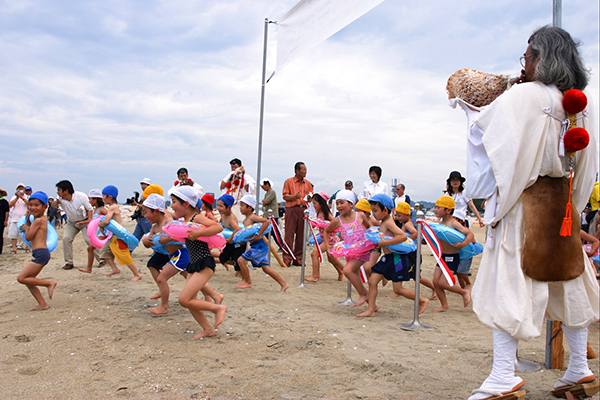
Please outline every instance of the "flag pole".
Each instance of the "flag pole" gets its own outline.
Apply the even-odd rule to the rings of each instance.
[[[264,111],[265,90],[266,80],[266,70],[267,48],[268,29],[269,19],[265,17],[264,28],[264,39],[263,52],[262,75],[261,97],[260,104],[259,131],[258,147],[257,168],[256,202],[257,206],[255,211],[258,216],[259,214],[260,196],[261,178],[262,156],[262,145],[263,131]]]
[[[553,0],[553,27],[558,27],[560,28],[562,24],[562,0]]]

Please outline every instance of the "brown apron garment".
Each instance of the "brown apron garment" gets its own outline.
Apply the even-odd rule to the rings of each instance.
[[[560,235],[561,228],[569,195],[569,178],[553,178],[544,176],[539,178],[533,185],[525,190],[522,195],[524,230],[524,237],[522,268],[525,274],[532,279],[545,282],[556,281],[565,281],[577,278],[583,273],[585,267],[580,236],[581,224],[578,211],[572,206],[572,225],[571,236],[564,237]]]

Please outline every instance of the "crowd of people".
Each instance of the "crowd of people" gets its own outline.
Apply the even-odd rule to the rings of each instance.
[[[552,392],[563,393],[596,381],[585,357],[587,326],[599,319],[598,284],[590,259],[583,254],[581,238],[590,242],[592,255],[598,248],[598,205],[600,199],[596,168],[595,143],[565,155],[558,142],[562,136],[563,92],[570,89],[584,89],[588,82],[574,41],[563,29],[543,27],[532,34],[522,61],[524,68],[519,83],[487,107],[479,108],[459,101],[469,120],[469,154],[480,168],[472,187],[459,171],[450,172],[443,195],[436,200],[434,211],[438,223],[461,233],[463,239],[454,243],[441,239],[441,256],[431,281],[425,278],[420,282],[433,290],[431,297],[416,298],[423,313],[435,297],[441,303],[433,312],[448,311],[447,291],[460,295],[466,308],[473,298],[475,314],[493,330],[494,358],[491,374],[473,394],[471,400],[522,393],[523,380],[513,374],[518,340],[528,340],[540,334],[544,317],[561,322],[571,350],[569,367]],[[214,336],[227,311],[222,298],[209,284],[217,263],[233,267],[241,279],[237,289],[252,288],[249,268],[260,268],[278,283],[283,293],[290,285],[270,266],[269,247],[264,237],[272,222],[257,212],[256,182],[247,172],[240,159],[230,160],[231,171],[218,183],[222,193],[216,200],[181,167],[177,180],[167,192],[147,178],[141,180],[142,200],[134,202],[136,225],[133,238],[154,251],[147,265],[157,285],[161,305],[148,310],[156,315],[169,313],[169,279],[179,273],[187,278],[179,297],[179,304],[186,307],[204,330],[193,338]],[[375,317],[377,310],[378,284],[392,280],[395,295],[415,299],[415,292],[401,285],[416,276],[416,252],[398,253],[391,247],[417,238],[415,226],[421,205],[412,202],[403,183],[390,190],[381,179],[383,169],[373,165],[359,193],[354,193],[352,181],[345,181],[345,188],[329,195],[307,180],[307,167],[302,161],[294,164],[294,176],[284,181],[281,193],[285,203],[282,263],[286,266],[304,265],[305,213],[320,223],[317,230],[322,241],[311,253],[312,273],[306,280],[318,283],[323,254],[337,271],[339,281],[346,277],[358,293],[357,307],[367,306],[357,317]],[[49,221],[57,221],[57,209],[66,214],[63,236],[64,269],[74,269],[73,242],[80,231],[88,249],[88,265],[79,271],[91,274],[94,261],[111,265],[111,276],[121,272],[117,264],[129,266],[135,281],[143,277],[131,257],[132,247],[121,231],[109,238],[105,229],[123,224],[116,186],[110,185],[86,193],[75,191],[69,180],[56,182],[57,199],[19,183],[10,201],[5,190],[0,191],[0,213],[11,240],[11,255],[21,246],[33,256],[16,279],[28,287],[38,304],[32,311],[50,307],[37,287],[47,287],[50,300],[58,283],[36,278],[51,257],[46,244]],[[469,222],[469,209],[480,227],[487,226],[485,249],[475,284],[469,278],[472,258],[461,259],[458,252],[475,241]],[[164,227],[176,220],[202,225],[203,229],[188,229],[183,244],[162,233]],[[279,217],[277,195],[269,178],[257,182],[265,192],[262,207]],[[96,235],[106,237],[105,243],[98,249],[86,233],[87,226],[96,216],[103,216]],[[231,233],[219,251],[211,250],[207,240],[227,229]],[[562,251],[550,263],[559,263],[563,271],[554,275],[547,267],[550,249],[558,247]],[[548,210],[548,226],[532,226],[529,220]],[[374,229],[383,235],[376,248],[365,236]],[[482,217],[471,197],[486,199],[486,212]],[[237,240],[238,234],[252,225],[257,230],[245,240]],[[573,122],[589,129],[589,115],[585,114]],[[445,275],[446,269],[457,276],[459,285],[451,285]],[[342,244],[355,249],[341,257],[336,250]],[[567,187],[568,193],[550,198],[549,193]],[[214,325],[207,321],[204,311],[215,313]],[[534,251],[545,251],[547,257],[534,257],[529,254]],[[571,219],[569,209],[582,210],[582,214]],[[537,250],[532,235],[546,247]],[[369,279],[366,287],[361,278],[361,269]],[[564,219],[556,210],[568,210]],[[21,230],[28,244],[21,242]],[[562,161],[571,156],[570,164]]]

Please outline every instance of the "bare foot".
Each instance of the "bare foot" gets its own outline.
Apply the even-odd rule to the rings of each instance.
[[[48,290],[49,298],[51,301],[53,297],[53,293],[56,286],[57,286],[57,282],[56,281],[52,281],[50,286],[48,286]]]
[[[81,272],[87,273],[91,273],[93,271],[90,269],[84,268],[86,269],[79,268],[78,270]]]
[[[279,291],[284,292],[289,288],[290,285],[287,282],[285,285],[281,286],[281,290]]]
[[[401,296],[395,293],[392,294],[388,295],[385,296],[387,297],[396,298]]]
[[[236,286],[236,288],[243,289],[251,288],[253,284],[242,281],[241,283]]]
[[[114,270],[109,273],[105,275],[107,276],[111,276],[117,274],[118,274],[122,271],[118,270]]]
[[[227,310],[227,306],[223,305],[221,305],[220,304],[219,309],[215,314],[215,328],[216,328],[223,322],[226,310]]]
[[[470,290],[466,290],[466,292],[463,296],[464,307],[467,307],[469,304],[471,300],[471,294]]]
[[[36,311],[50,309],[50,306],[47,304],[43,305],[39,305],[30,309],[29,311]]]
[[[447,306],[445,307],[440,307],[433,310],[431,310],[435,313],[436,312],[444,312],[449,310],[449,307]]]
[[[139,280],[143,277],[142,276],[140,273],[139,275],[135,275],[130,281],[130,282],[134,282]]]
[[[388,284],[389,281],[388,280],[384,278],[382,284],[383,288],[384,287]]]
[[[373,317],[375,316],[375,312],[368,309],[361,313],[356,315],[358,317]]]
[[[430,300],[432,300],[436,298],[437,297],[437,293],[435,292],[433,292],[433,293],[429,299]]]
[[[196,340],[205,337],[211,337],[216,336],[216,331],[212,328],[208,330],[205,330],[199,334],[193,337],[192,339]]]
[[[157,292],[156,294],[150,297],[150,299],[157,299],[161,298],[161,296],[160,292]]]
[[[223,298],[224,300],[224,295],[217,293],[216,299],[214,296],[213,299],[216,302],[214,303],[219,305],[222,304]]]
[[[420,300],[419,307],[419,314],[422,314],[427,308],[429,304],[429,300],[427,299],[425,299],[421,302]]]
[[[311,275],[311,276],[306,277],[305,280],[309,282],[314,282],[314,283],[318,282],[319,277],[315,277]]]
[[[239,277],[240,276],[240,272],[238,271],[236,271],[234,275],[234,277]]]
[[[337,279],[338,281],[342,281],[344,277],[343,273],[338,273],[338,277]]]
[[[360,296],[357,301],[354,307],[357,307],[362,305],[366,303],[368,299],[369,298],[365,295],[366,296]]]
[[[229,271],[229,264],[226,263],[222,265],[227,269],[225,270]]]
[[[163,308],[162,305],[152,308],[148,308],[148,310],[152,313],[156,315],[163,315],[168,313],[168,308]]]

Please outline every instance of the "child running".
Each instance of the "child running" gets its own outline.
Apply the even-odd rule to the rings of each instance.
[[[215,268],[215,261],[209,250],[207,242],[196,240],[202,236],[212,236],[222,231],[222,227],[218,223],[207,218],[198,213],[197,208],[198,198],[196,190],[190,186],[180,186],[173,189],[171,193],[172,205],[176,218],[184,218],[185,222],[192,222],[205,225],[205,229],[190,230],[185,242],[189,252],[190,261],[186,269],[188,273],[186,283],[179,296],[179,304],[188,309],[194,318],[204,330],[192,339],[200,339],[204,337],[211,337],[216,335],[216,329],[223,321],[227,307],[222,304],[217,304],[197,298],[198,292],[206,286],[208,281],[213,275]],[[215,313],[215,320],[214,329],[204,314],[205,310]]]
[[[93,218],[103,215],[107,215],[107,211],[104,205],[102,198],[102,192],[98,189],[93,189],[89,192],[88,197],[91,205],[93,209]],[[91,273],[94,259],[94,253],[97,249],[91,244],[87,247],[88,257],[88,263],[86,268],[79,268],[78,271],[86,273]],[[87,220],[76,223],[79,225],[89,224],[90,221]],[[102,267],[106,264],[106,260],[101,260],[98,267]],[[85,230],[83,234],[87,234]]]
[[[238,258],[238,263],[243,271],[246,266],[246,261],[250,261],[255,268],[260,266],[264,272],[274,279],[281,287],[280,291],[284,292],[289,288],[289,284],[284,281],[282,277],[269,266],[269,249],[265,239],[261,236],[270,224],[269,220],[258,216],[254,214],[254,208],[256,205],[256,197],[249,195],[244,195],[240,201],[240,212],[245,218],[243,222],[243,226],[249,226],[255,223],[263,224],[258,232],[250,242],[250,248]],[[251,282],[243,283],[235,287],[242,289],[253,287]]]
[[[369,222],[364,214],[353,211],[354,194],[348,190],[342,190],[337,193],[336,200],[336,205],[337,209],[340,213],[339,217],[333,220],[325,230],[325,234],[323,238],[327,252],[330,249],[329,234],[334,232],[336,229],[341,228],[342,239],[346,245],[356,243],[362,240],[366,240],[365,231],[370,226]],[[360,295],[354,307],[364,304],[368,299],[368,292],[362,283],[359,273],[360,267],[371,258],[368,250],[363,254],[346,257],[346,263],[343,269],[344,274]]]
[[[204,215],[208,218],[213,221],[218,222],[218,220],[215,215],[213,209],[213,205],[215,200],[213,196],[207,193],[202,196],[201,200],[202,204],[201,210],[205,213]]]
[[[18,276],[17,281],[22,284],[26,285],[29,290],[38,303],[36,307],[31,308],[29,311],[36,311],[50,308],[37,286],[42,286],[47,287],[48,291],[49,299],[52,300],[54,290],[57,285],[57,281],[48,281],[36,278],[51,258],[50,253],[46,245],[47,237],[47,219],[44,215],[48,202],[48,197],[44,192],[38,191],[29,196],[28,207],[28,212],[26,215],[26,223],[21,226],[21,230],[25,232],[25,239],[31,243],[32,253],[33,259],[28,263],[25,266]],[[30,220],[30,214],[34,217],[33,223]]]
[[[133,261],[127,244],[122,240],[113,235],[110,244],[110,250],[119,263],[119,264],[128,266],[132,272],[134,276],[131,280],[133,282],[143,278]],[[112,218],[116,222],[122,225],[121,212],[117,202],[118,190],[114,185],[109,185],[102,189],[102,199],[108,206],[107,214],[104,220],[98,224],[99,229],[107,226]],[[106,260],[111,267],[112,271],[105,275],[107,276],[112,276],[121,272],[117,267],[114,260],[110,258]]]
[[[313,196],[312,201],[317,217],[331,222],[334,218],[327,203],[330,197],[326,192],[321,191]],[[317,282],[320,277],[320,272],[319,253],[317,248],[311,252],[313,270],[312,274],[306,278],[306,281],[313,282]],[[324,243],[320,244],[315,244],[320,246],[322,252],[326,253],[328,260],[334,267],[338,273],[338,281],[343,281],[343,264],[336,258],[331,255],[329,251],[326,251]],[[330,244],[334,244],[339,240],[337,234],[333,233],[329,235]],[[318,228],[321,239],[324,235],[324,228]]]
[[[367,310],[357,315],[357,317],[374,317],[379,308],[375,305],[378,292],[378,283],[384,278],[390,280],[395,284],[400,283],[399,294],[411,300],[415,300],[415,294],[411,289],[402,288],[401,281],[408,281],[410,278],[408,256],[392,252],[387,246],[401,243],[407,240],[407,235],[398,227],[390,216],[391,212],[394,208],[394,202],[387,194],[376,194],[369,200],[373,216],[381,222],[380,231],[383,235],[393,236],[387,240],[382,240],[379,244],[383,253],[381,260],[372,267],[371,274],[369,278],[369,300]],[[419,302],[419,313],[424,312],[429,303],[428,299],[420,297]]]
[[[219,260],[229,271],[229,265],[233,265],[236,272],[236,276],[242,275],[242,281],[237,285],[241,285],[250,283],[250,277],[248,268],[244,265],[244,270],[242,270],[238,263],[238,259],[246,250],[246,243],[233,243],[232,240],[236,232],[240,229],[236,215],[231,211],[235,201],[234,197],[229,194],[225,193],[218,199],[217,208],[221,217],[221,221],[220,222],[224,229],[232,230],[232,233],[230,237],[226,239],[226,244],[219,256]]]
[[[371,216],[371,206],[369,202],[366,198],[363,198],[358,201],[355,206],[356,213],[364,214],[369,224],[369,227],[375,226],[379,226],[380,222]],[[369,260],[363,264],[363,268],[368,279],[371,275],[371,270],[373,266],[377,263],[381,254],[381,249],[377,247],[371,250]],[[388,281],[384,278],[383,282],[383,286],[386,286]]]
[[[442,258],[453,273],[457,271],[460,259],[458,252],[460,250],[472,242],[474,235],[470,230],[455,220],[452,216],[455,205],[454,198],[445,195],[436,200],[434,212],[436,217],[440,218],[439,223],[454,229],[466,236],[463,242],[454,244],[453,245],[445,241],[440,239],[442,247]],[[464,307],[467,307],[471,300],[470,289],[464,289],[456,285],[450,286],[443,275],[440,265],[436,265],[433,282],[437,296],[441,302],[441,307],[434,309],[433,312],[441,312],[449,310],[449,307],[445,293],[445,289],[463,296]]]

